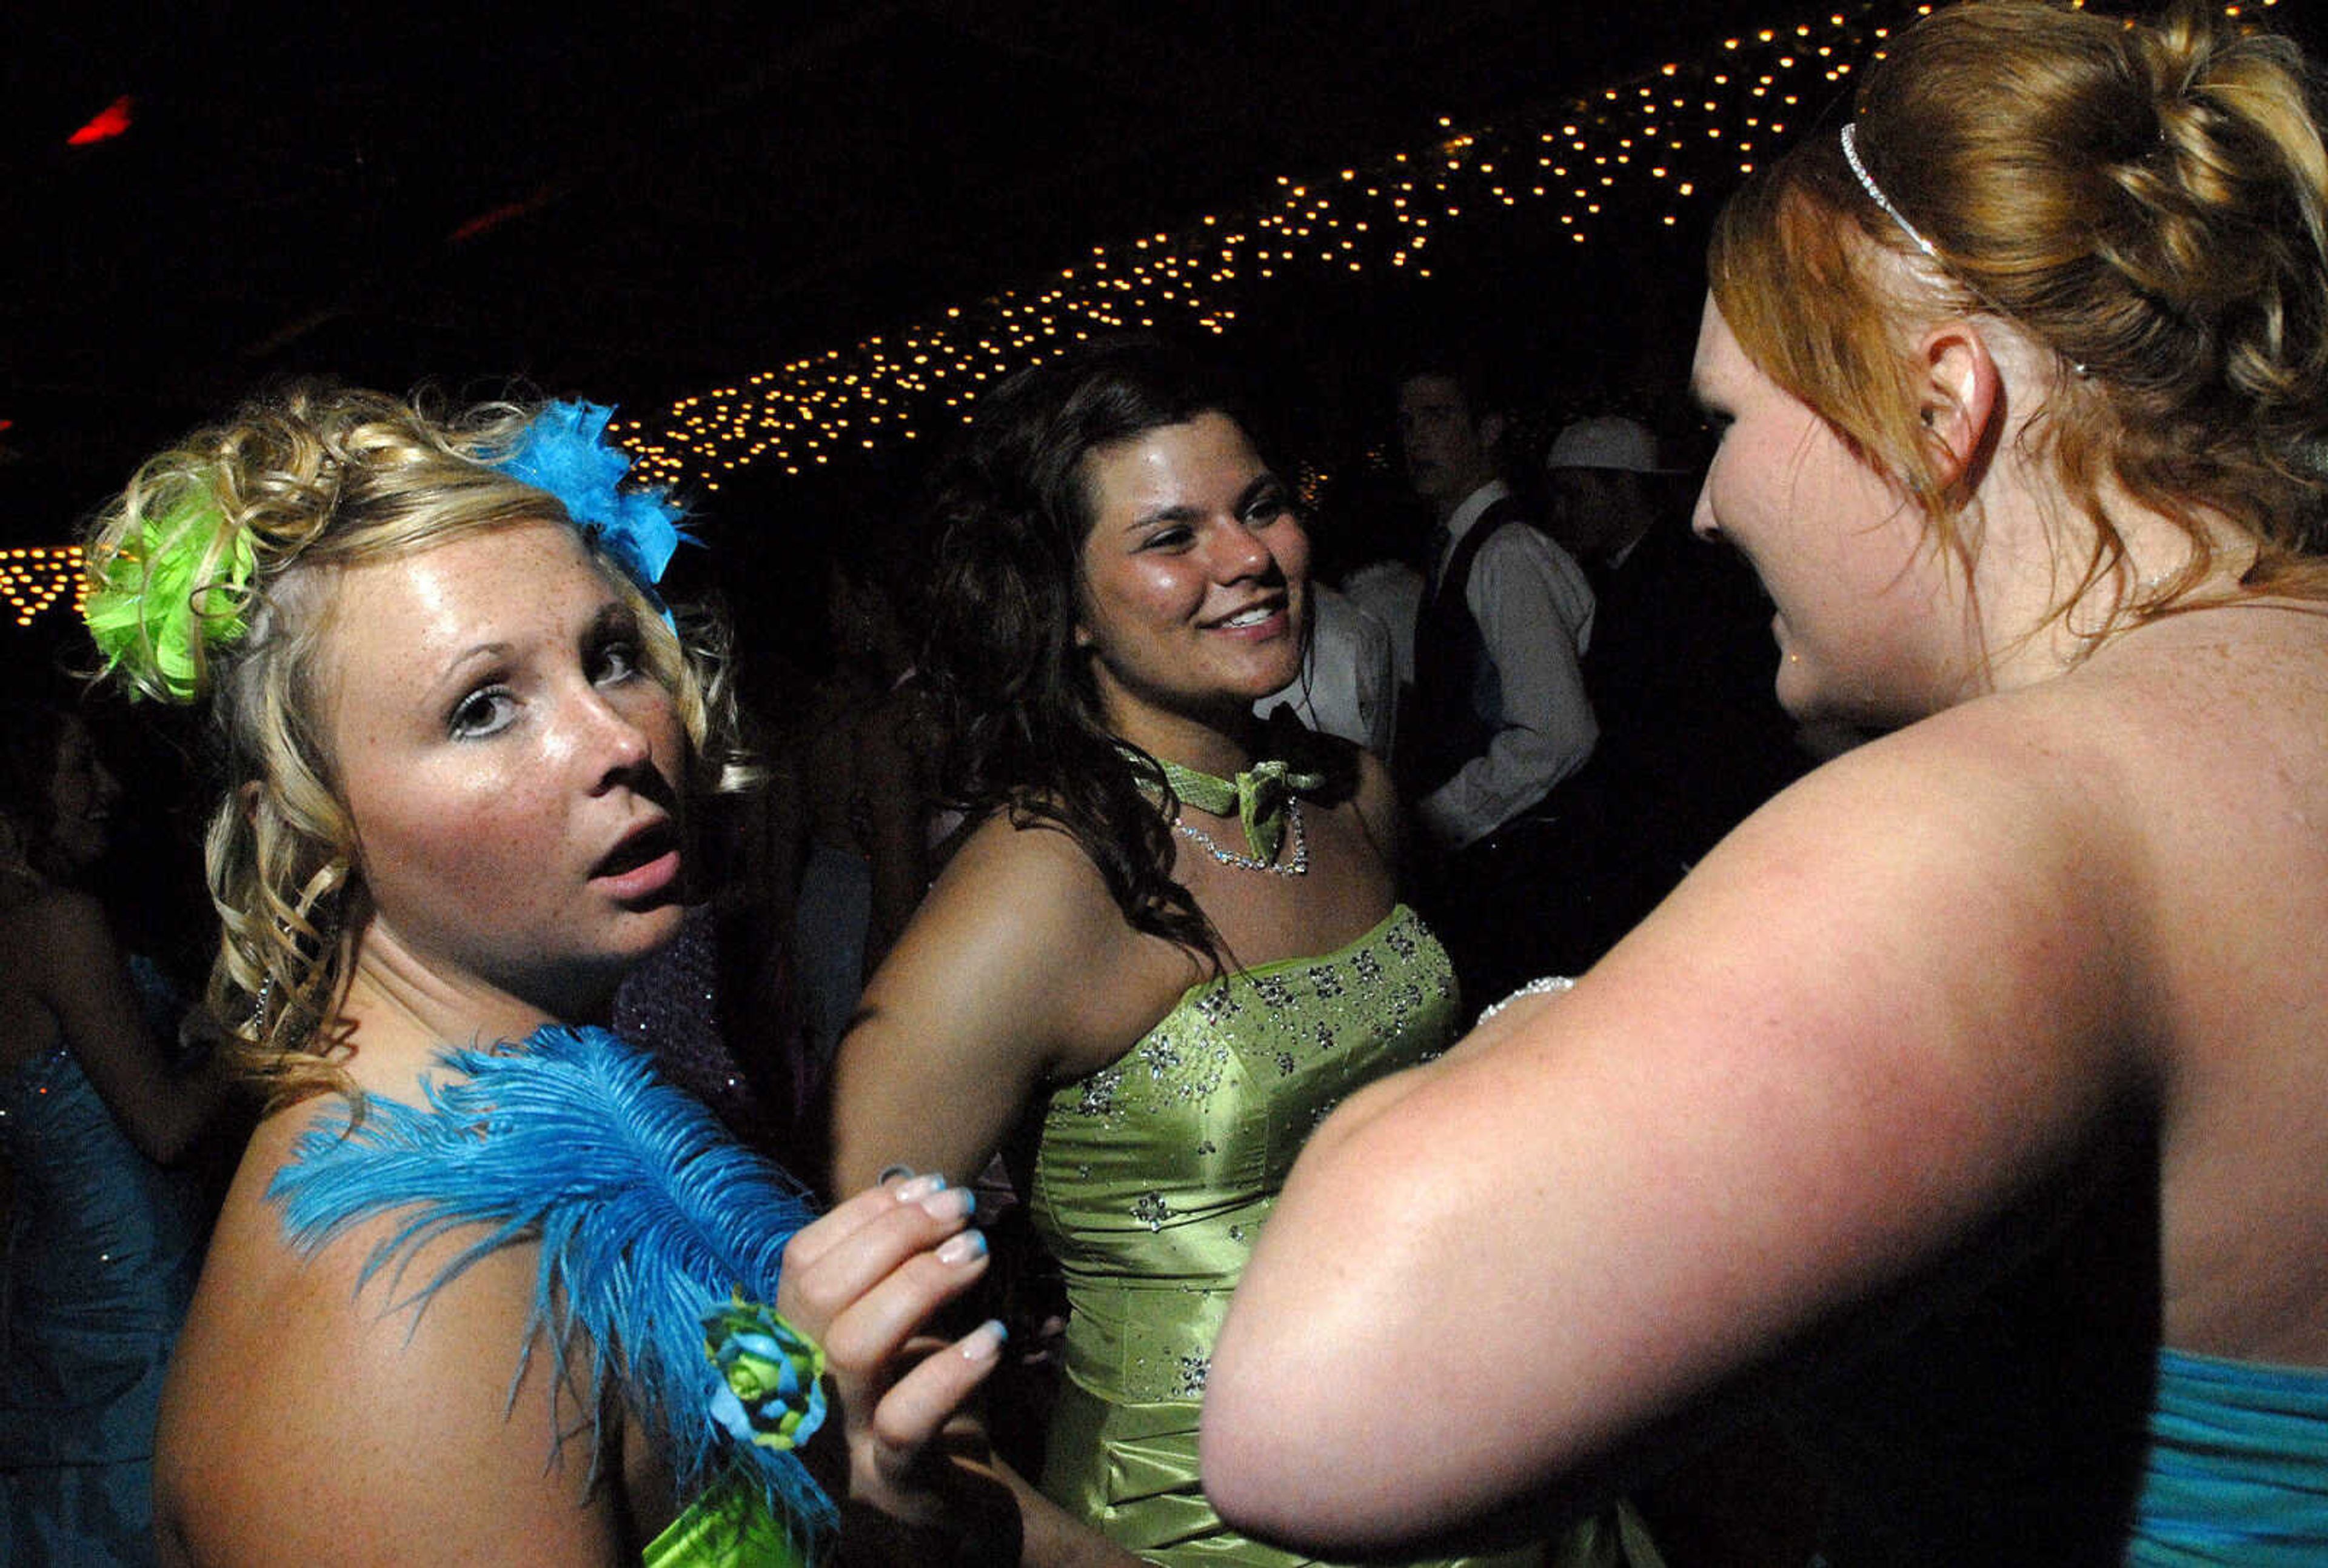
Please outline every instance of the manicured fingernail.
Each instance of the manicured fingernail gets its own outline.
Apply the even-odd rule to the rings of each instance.
[[[961,1345],[961,1352],[965,1359],[974,1361],[989,1360],[996,1357],[1009,1338],[1007,1327],[999,1320],[990,1319],[966,1337]]]
[[[982,1232],[973,1229],[957,1234],[935,1250],[935,1256],[940,1262],[953,1265],[963,1264],[985,1257],[989,1250],[988,1240]]]
[[[908,1165],[900,1163],[886,1166],[876,1177],[876,1186],[886,1186],[893,1181],[912,1178],[915,1174],[914,1169]]]
[[[974,1207],[974,1195],[967,1188],[947,1188],[934,1192],[920,1199],[921,1205],[931,1216],[942,1220],[966,1218]]]
[[[913,1178],[904,1182],[896,1188],[896,1196],[900,1202],[915,1202],[944,1189],[949,1186],[943,1173],[931,1173]]]

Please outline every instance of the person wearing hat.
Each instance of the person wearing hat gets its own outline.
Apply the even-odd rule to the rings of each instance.
[[[1589,963],[1640,921],[1723,835],[1801,771],[1806,760],[1767,681],[1768,608],[1742,559],[1696,540],[1687,528],[1688,470],[1663,463],[1657,437],[1641,422],[1620,415],[1580,418],[1559,431],[1545,458],[1551,533],[1582,562],[1598,598],[1593,637],[1582,669],[1602,736],[1590,764],[1558,793],[1571,827],[1570,878],[1557,915],[1569,947]]]
[[[1622,416],[1606,415],[1576,419],[1559,431],[1545,459],[1552,504],[1552,532],[1593,574],[1626,559],[1647,533],[1660,512],[1657,481],[1685,472],[1659,465],[1657,437],[1640,421]]]

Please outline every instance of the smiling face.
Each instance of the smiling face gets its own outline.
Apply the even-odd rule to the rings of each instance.
[[[1284,484],[1263,464],[1241,428],[1226,416],[1211,411],[1091,452],[1081,472],[1094,524],[1084,546],[1078,644],[1088,651],[1112,729],[1144,746],[1179,718],[1220,725],[1249,713],[1253,702],[1289,684],[1300,671],[1308,607],[1308,543]]]
[[[1693,387],[1699,401],[1722,428],[1721,441],[1697,502],[1692,524],[1702,536],[1723,540],[1743,552],[1778,607],[1773,624],[1780,654],[1776,695],[1795,717],[1891,727],[1922,717],[1967,695],[1974,666],[1961,595],[1919,512],[1856,455],[1814,409],[1770,380],[1750,360],[1716,308],[1708,301],[1693,368]]]
[[[675,936],[681,915],[677,800],[685,739],[671,694],[643,670],[636,614],[591,561],[570,526],[525,522],[347,569],[334,588],[319,664],[338,785],[358,838],[358,872],[373,910],[363,943],[390,942],[447,984],[479,982],[556,1017],[582,1017],[608,998],[624,971]]]

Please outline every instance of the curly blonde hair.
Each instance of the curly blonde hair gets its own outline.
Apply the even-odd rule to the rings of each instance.
[[[2056,359],[2060,372],[2023,440],[2051,459],[2070,507],[2090,524],[2086,559],[2050,618],[2059,619],[2107,585],[2086,646],[2117,628],[2190,606],[2218,559],[2208,514],[2228,519],[2253,546],[2239,591],[2328,596],[2328,176],[2314,80],[2292,41],[2220,23],[2189,4],[2152,25],[2027,0],[1967,0],[1910,28],[1858,90],[1854,121],[1859,157],[1900,218],[1871,201],[1833,134],[1814,137],[1749,183],[1723,212],[1708,268],[1714,304],[1751,359],[1902,486],[1969,574],[1976,540],[1921,411],[1906,343],[1917,328],[1953,315],[2002,315]],[[2102,497],[2108,484],[2174,521],[2192,542],[2187,564],[2159,581],[2137,583]],[[1903,222],[1931,244],[1922,256]]]
[[[559,500],[490,465],[513,449],[538,409],[505,401],[449,413],[376,392],[305,382],[258,400],[147,461],[92,525],[85,556],[92,590],[183,597],[203,626],[189,645],[192,673],[159,669],[152,638],[141,631],[108,672],[140,695],[207,705],[224,790],[205,835],[209,890],[223,925],[206,1002],[234,1035],[239,1064],[277,1104],[325,1088],[351,1094],[333,1029],[366,913],[352,825],[338,788],[316,684],[317,656],[329,625],[333,569],[408,556],[457,539],[567,515]],[[692,787],[729,788],[750,772],[737,747],[723,637],[717,624],[690,622],[683,639],[586,529],[581,532],[609,582],[637,611],[646,670],[672,692],[690,745]]]

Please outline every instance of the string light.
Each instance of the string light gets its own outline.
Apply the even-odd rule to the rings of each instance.
[[[1835,81],[1888,36],[1880,21],[1906,14],[1902,0],[1861,0],[1857,6],[1710,42],[1703,61],[1671,60],[1507,124],[1462,125],[1444,114],[1431,142],[1311,175],[1276,174],[1249,211],[1202,213],[1179,230],[1153,231],[1091,251],[1035,284],[939,309],[926,321],[746,376],[737,384],[688,397],[616,432],[648,478],[716,491],[728,475],[763,463],[793,475],[829,462],[837,449],[872,452],[962,421],[981,389],[1096,334],[1141,327],[1225,335],[1259,304],[1332,276],[1362,276],[1372,268],[1427,278],[1426,246],[1526,209],[1552,231],[1582,246],[1629,208],[1611,204],[1636,195],[1649,204],[1640,221],[1674,229],[1686,203],[1715,197],[1771,153],[1785,127],[1761,107]]]
[[[39,615],[61,602],[77,613],[87,595],[79,545],[36,545],[0,549],[0,599],[5,599],[17,626],[27,628]]]
[[[1433,141],[1308,179],[1282,174],[1250,211],[1202,213],[1185,229],[1092,248],[1087,258],[1027,286],[937,310],[934,319],[763,369],[615,427],[643,477],[718,491],[723,476],[764,464],[793,476],[830,463],[833,449],[869,452],[965,421],[979,389],[1098,334],[1141,324],[1227,335],[1259,300],[1307,286],[1325,275],[1376,267],[1427,280],[1433,227],[1461,229],[1521,206],[1542,211],[1549,230],[1583,246],[1619,191],[1647,197],[1657,226],[1677,227],[1683,204],[1713,199],[1776,151],[1798,115],[1766,117],[1775,104],[1798,108],[1806,91],[1829,92],[1860,63],[1881,57],[1895,22],[1930,13],[1931,4],[1863,0],[1807,23],[1754,29],[1708,44],[1704,60],[1664,61],[1631,80],[1583,93],[1509,124],[1461,127],[1441,115]],[[20,627],[60,604],[78,609],[84,594],[78,546],[0,547],[0,591]],[[1511,179],[1510,170],[1532,165],[1561,183]]]

